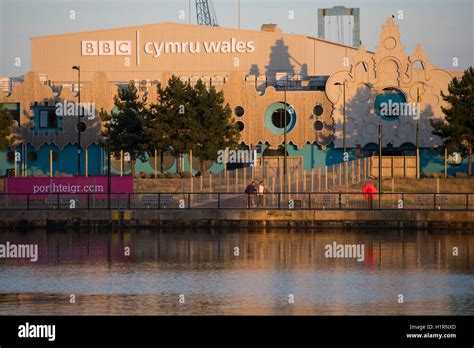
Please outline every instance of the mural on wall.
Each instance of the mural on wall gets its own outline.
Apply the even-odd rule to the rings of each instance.
[[[407,143],[416,144],[417,117],[419,130],[419,147],[434,147],[441,144],[441,139],[433,135],[429,119],[444,117],[440,107],[446,105],[440,96],[441,91],[447,92],[447,87],[453,76],[449,71],[438,68],[430,63],[425,53],[419,43],[411,56],[405,56],[405,49],[400,40],[399,27],[391,17],[383,26],[379,44],[374,55],[369,54],[363,44],[348,68],[332,74],[327,82],[326,91],[329,100],[334,104],[335,136],[335,147],[342,147],[343,142],[344,104],[343,93],[345,87],[346,141],[347,147],[352,148],[378,142],[378,125],[383,124],[383,146],[390,144],[395,148]],[[384,102],[390,107],[403,102],[404,112],[400,109],[398,114],[394,112],[388,116],[381,114],[380,106]]]
[[[246,82],[242,73],[232,72],[224,84],[217,84],[216,89],[223,90],[226,100],[232,108],[235,120],[242,126],[241,142],[250,145],[261,142],[276,147],[283,143],[284,124],[284,91],[278,91],[272,86],[266,88],[263,94]],[[20,127],[15,123],[13,130],[17,137],[17,143],[29,143],[37,149],[44,145],[56,144],[62,150],[67,144],[77,144],[77,117],[69,116],[59,117],[57,129],[41,129],[34,124],[38,117],[38,109],[53,108],[57,104],[66,101],[77,102],[77,95],[67,87],[61,88],[55,93],[51,87],[40,82],[38,74],[30,71],[24,78],[22,83],[14,87],[12,95],[1,98],[0,102],[9,103],[21,103]],[[287,91],[287,100],[288,124],[286,125],[288,142],[301,149],[306,143],[316,143],[324,148],[333,141],[334,129],[332,115],[332,106],[324,92],[318,91]],[[113,99],[117,92],[117,86],[109,83],[105,73],[95,73],[92,82],[84,84],[81,89],[81,103],[92,103],[95,108],[95,118],[84,117],[80,120],[86,124],[85,130],[81,135],[81,146],[88,146],[99,143],[101,126],[98,112],[102,109],[110,112],[114,107]],[[155,101],[157,96],[156,85],[147,86],[146,91],[140,89],[139,94],[148,104]],[[168,81],[173,74],[165,71],[159,81]]]
[[[287,91],[286,96],[287,110],[288,114],[286,125],[284,114],[285,107],[284,102],[285,98],[284,91],[276,90],[272,85],[266,88],[262,95],[255,87],[245,82],[242,74],[234,72],[230,74],[228,82],[222,88],[225,97],[234,112],[235,120],[243,124],[241,141],[248,145],[260,143],[267,143],[274,148],[283,143],[284,133],[286,127],[287,141],[300,149],[307,143],[317,143],[324,148],[332,142],[334,132],[332,115],[333,107],[323,91]]]
[[[53,92],[52,88],[40,82],[39,75],[34,72],[30,72],[25,75],[22,83],[14,87],[10,96],[0,97],[0,103],[20,103],[20,124],[15,122],[12,129],[16,137],[16,143],[30,144],[37,150],[45,145],[56,145],[61,150],[69,144],[77,144],[77,116],[66,115],[57,117],[57,124],[54,128],[40,128],[38,114],[41,109],[55,111],[56,103],[77,103],[77,96],[67,88],[62,88],[57,92]],[[81,103],[87,103],[94,107],[94,117],[80,117],[85,126],[85,130],[81,134],[81,146],[89,147],[93,144],[99,144],[101,135],[101,123],[99,117],[100,110],[106,110],[110,112],[114,108],[113,97],[117,92],[117,87],[109,83],[104,73],[95,73],[92,82],[84,86],[81,90]]]

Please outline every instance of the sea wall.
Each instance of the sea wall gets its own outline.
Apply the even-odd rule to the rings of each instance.
[[[68,227],[113,226],[113,225],[147,227],[180,227],[203,228],[224,226],[228,227],[243,228],[257,227],[316,229],[326,227],[348,228],[357,227],[378,228],[382,227],[401,228],[469,229],[474,231],[474,211],[397,210],[265,210],[215,210],[211,209],[175,210],[133,210],[129,211],[85,210],[60,210],[0,211],[0,228],[28,229],[32,228],[54,226]]]

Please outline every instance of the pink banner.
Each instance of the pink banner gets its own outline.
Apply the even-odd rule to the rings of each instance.
[[[99,194],[108,192],[108,183],[107,176],[90,176],[88,177],[8,177],[4,179],[4,192],[14,194]],[[131,176],[111,176],[111,193],[133,193],[133,181]]]

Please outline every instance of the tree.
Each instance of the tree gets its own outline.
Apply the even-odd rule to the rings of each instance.
[[[157,103],[150,106],[150,115],[147,119],[147,130],[152,142],[152,148],[160,149],[161,153],[168,151],[177,158],[178,172],[181,172],[180,157],[191,150],[200,161],[200,172],[204,172],[204,161],[217,160],[218,150],[228,147],[236,147],[239,137],[239,131],[232,119],[232,113],[228,104],[224,106],[224,97],[223,92],[217,92],[214,86],[208,89],[200,79],[194,87],[173,75],[165,89],[161,85],[157,86],[158,98]]]
[[[162,173],[163,169],[162,165],[163,159],[163,155],[169,148],[170,144],[169,136],[168,138],[169,131],[166,124],[164,124],[159,116],[163,114],[162,110],[162,106],[159,102],[155,104],[151,104],[148,109],[145,110],[144,125],[146,135],[150,142],[149,145],[150,153],[157,151],[161,159],[160,162],[160,170]],[[158,98],[160,101],[163,97],[163,90],[160,82],[157,86]]]
[[[136,87],[131,82],[127,87],[118,91],[118,95],[114,97],[115,111],[110,114],[105,113],[101,113],[101,119],[107,123],[107,131],[102,134],[110,136],[110,150],[116,153],[122,150],[130,154],[131,163],[132,177],[135,177],[135,163],[136,159],[147,160],[147,156],[150,155],[150,141],[145,130],[144,124],[145,124],[144,118],[146,114],[144,107],[144,103],[140,100]]]
[[[460,81],[454,77],[448,86],[448,94],[441,93],[442,99],[450,104],[447,108],[441,107],[445,116],[444,120],[429,120],[434,129],[433,134],[440,136],[444,142],[444,147],[450,151],[457,151],[468,155],[468,175],[472,176],[472,147],[474,140],[474,93],[473,89],[474,81],[474,71],[473,67],[469,67],[464,73]]]
[[[232,118],[232,113],[229,104],[224,105],[224,95],[222,91],[217,92],[213,85],[208,90],[204,83],[199,79],[194,88],[194,98],[193,105],[198,123],[199,131],[196,132],[196,142],[193,150],[195,155],[200,161],[200,172],[204,174],[204,161],[214,161],[217,159],[219,150],[223,150],[227,147],[232,148],[237,148],[240,135],[238,127]]]
[[[182,171],[180,158],[184,154],[194,148],[199,129],[192,103],[193,99],[193,88],[189,83],[185,83],[173,75],[165,89],[160,85],[157,86],[158,90],[158,98],[157,103],[150,106],[150,112],[148,132],[150,134],[154,148],[161,148],[161,152],[168,151],[176,158],[178,163],[177,170],[179,174]]]
[[[12,134],[12,127],[14,120],[10,112],[1,105],[0,106],[0,149],[4,149],[12,144],[16,140]]]

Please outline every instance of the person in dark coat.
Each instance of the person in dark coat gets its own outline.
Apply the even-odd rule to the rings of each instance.
[[[251,181],[253,182],[251,183],[246,187],[245,192],[248,196],[247,202],[248,206],[248,208],[255,207],[255,198],[256,190],[255,185],[256,185],[255,181]]]

